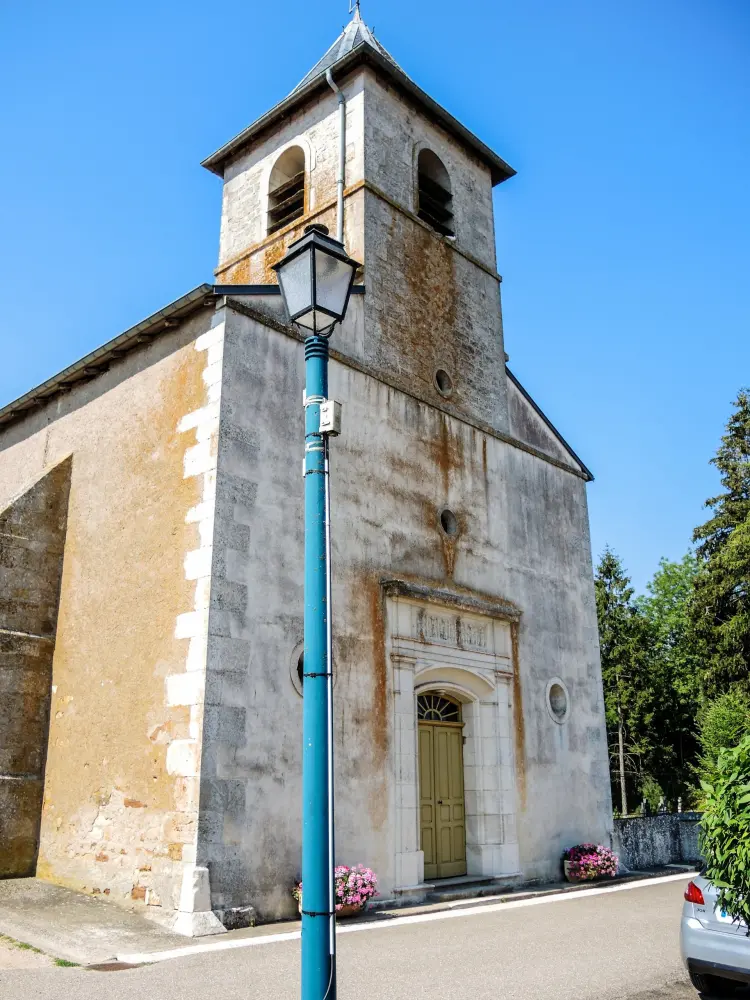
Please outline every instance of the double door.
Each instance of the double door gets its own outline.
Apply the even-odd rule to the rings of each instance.
[[[429,879],[454,877],[466,874],[465,807],[463,773],[463,737],[461,723],[432,722],[420,720],[418,729],[421,848],[424,853],[424,878]]]

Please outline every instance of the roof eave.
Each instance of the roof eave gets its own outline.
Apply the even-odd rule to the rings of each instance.
[[[15,418],[24,414],[62,392],[66,391],[76,383],[83,382],[105,370],[111,361],[162,332],[172,328],[173,323],[186,318],[206,306],[206,297],[214,297],[213,285],[203,284],[198,286],[68,367],[61,372],[35,387],[0,409],[0,427],[4,427]]]
[[[506,364],[505,369],[508,376],[516,387],[564,448],[579,466],[587,482],[594,482],[594,475],[580,458],[570,445],[530,395]]]
[[[420,88],[397,66],[389,61],[369,45],[361,44],[329,68],[336,74],[347,73],[361,63],[368,63],[390,77],[419,103],[449,132],[472,148],[476,153],[490,168],[493,186],[499,184],[515,175],[516,171],[460,122]],[[254,137],[285,118],[300,104],[305,102],[317,92],[328,87],[325,71],[322,72],[303,87],[299,88],[211,155],[202,161],[201,165],[219,176],[223,176],[225,163]]]

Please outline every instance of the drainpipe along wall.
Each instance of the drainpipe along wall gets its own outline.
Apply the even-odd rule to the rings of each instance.
[[[330,68],[326,72],[327,82],[337,96],[339,111],[339,156],[337,182],[337,232],[336,237],[339,242],[344,243],[344,197],[345,175],[346,131],[346,103],[342,92],[333,79]]]

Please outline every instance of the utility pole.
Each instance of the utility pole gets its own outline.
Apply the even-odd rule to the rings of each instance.
[[[625,767],[624,734],[624,726],[622,706],[618,703],[618,732],[619,754],[619,765],[621,800],[621,815],[625,817],[628,813],[627,792],[626,788]]]

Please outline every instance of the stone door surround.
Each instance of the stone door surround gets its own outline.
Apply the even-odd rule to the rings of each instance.
[[[383,581],[386,606],[386,648],[389,655],[393,693],[395,857],[395,891],[414,888],[424,883],[424,859],[419,840],[419,819],[417,695],[429,691],[443,693],[461,702],[464,724],[464,767],[467,874],[479,876],[507,876],[519,874],[519,858],[516,828],[516,800],[513,733],[513,658],[511,629],[520,616],[517,608],[506,602],[400,581]]]

